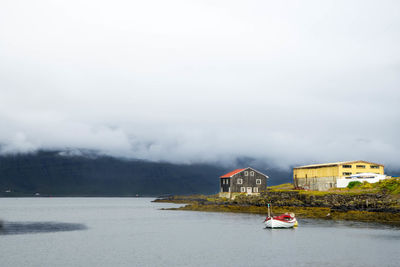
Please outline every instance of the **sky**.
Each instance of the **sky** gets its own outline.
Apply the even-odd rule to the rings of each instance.
[[[119,0],[107,1],[82,0],[54,1],[2,0],[0,4],[0,154],[28,153],[43,149],[65,150],[73,154],[83,150],[118,157],[177,163],[200,163],[229,164],[241,157],[253,158],[260,162],[284,169],[297,165],[358,159],[381,163],[393,169],[400,169],[400,5],[400,1],[269,1],[230,1],[151,0],[145,1]]]

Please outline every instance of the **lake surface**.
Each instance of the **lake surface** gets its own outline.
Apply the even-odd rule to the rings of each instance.
[[[5,222],[0,234],[0,266],[171,266],[353,266],[400,266],[400,228],[372,224],[300,219],[298,229],[263,229],[264,216],[258,215],[158,210],[162,208],[180,206],[174,204],[152,203],[150,198],[1,198],[0,203],[0,218]]]

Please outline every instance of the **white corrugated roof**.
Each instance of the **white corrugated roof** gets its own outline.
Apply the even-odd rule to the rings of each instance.
[[[374,173],[360,173],[358,174],[354,174],[349,176],[349,177],[354,178],[360,178],[368,176],[379,177],[383,177],[387,175],[383,175]]]

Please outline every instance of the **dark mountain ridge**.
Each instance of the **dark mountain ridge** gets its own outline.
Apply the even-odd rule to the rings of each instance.
[[[137,160],[128,160],[105,156],[100,156],[91,154],[85,155],[66,155],[57,151],[40,151],[33,154],[0,155],[0,196],[31,196],[38,193],[42,196],[153,196],[168,194],[213,194],[219,191],[219,176],[233,169],[232,168],[203,164],[193,164],[189,165]],[[290,172],[258,169],[270,176],[270,185],[290,181]],[[246,167],[242,161],[240,167]]]

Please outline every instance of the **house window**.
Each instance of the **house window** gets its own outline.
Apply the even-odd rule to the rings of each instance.
[[[352,168],[352,165],[342,165],[343,168]]]
[[[243,184],[243,179],[238,179],[237,182],[237,184]]]
[[[254,193],[258,193],[258,187],[253,187],[253,191]]]
[[[348,175],[352,175],[352,172],[344,172],[342,173],[344,176]]]
[[[379,166],[377,165],[371,165],[371,169],[379,169]]]
[[[248,176],[248,171],[245,171],[244,174],[246,176]]]
[[[246,191],[245,187],[241,187],[240,190],[241,188],[241,192],[246,192]]]
[[[366,168],[366,166],[364,165],[356,165],[357,168]]]
[[[260,185],[261,183],[261,179],[256,179],[256,184]]]
[[[254,171],[251,171],[250,174],[250,176],[254,176]]]

